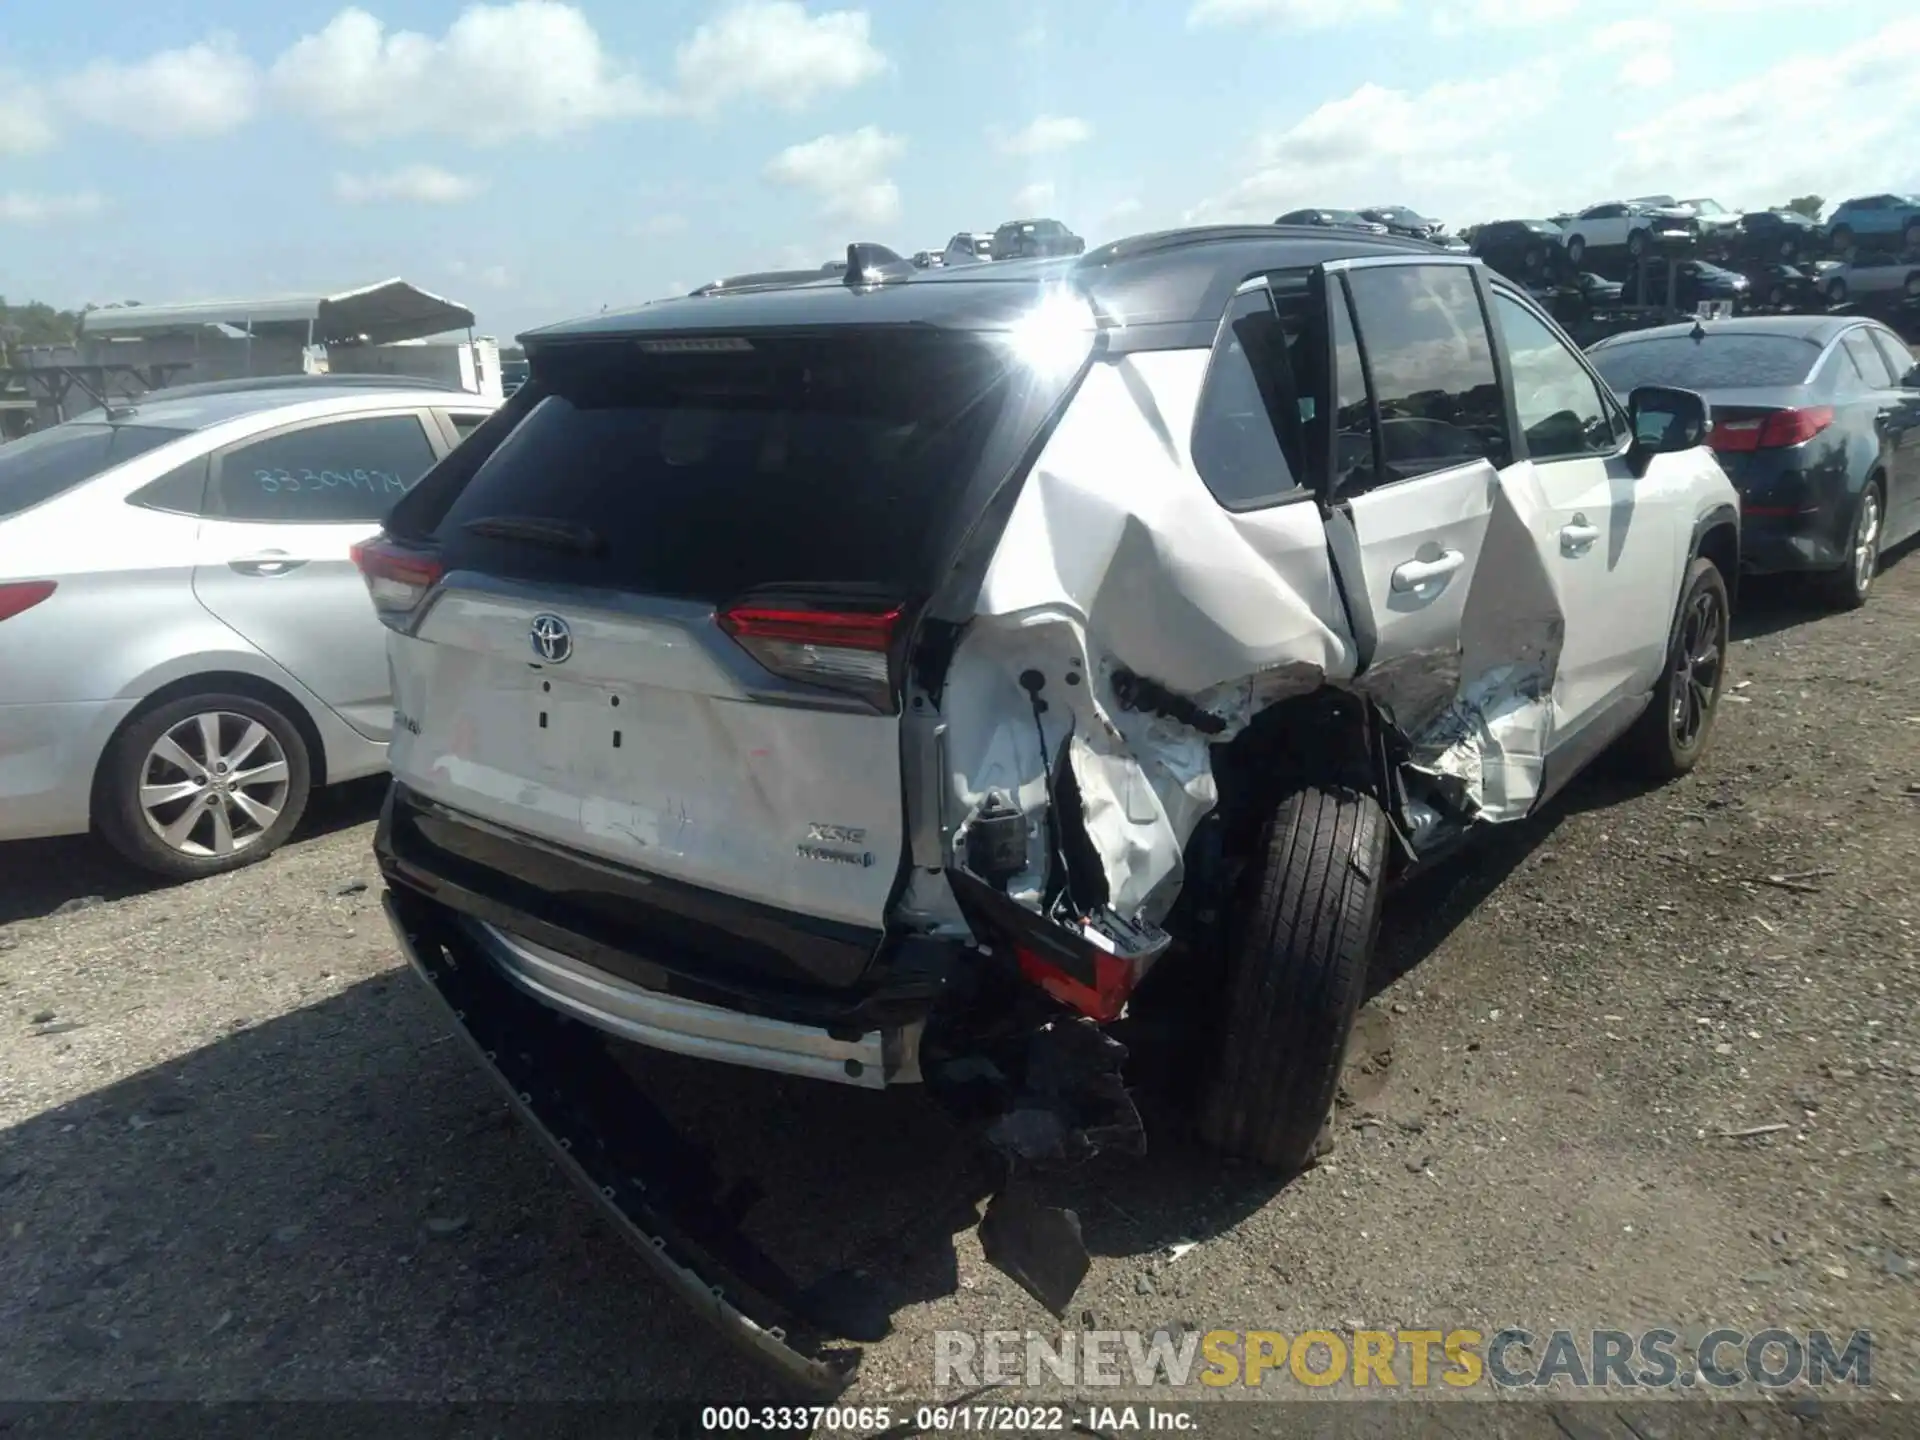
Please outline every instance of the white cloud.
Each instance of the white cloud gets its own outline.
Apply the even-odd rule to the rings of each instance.
[[[798,0],[746,0],[701,26],[677,49],[675,64],[680,104],[696,113],[709,113],[737,97],[767,100],[789,110],[800,110],[822,95],[855,87],[885,71],[888,61],[870,38],[870,17],[862,10],[839,10],[812,16]]]
[[[766,166],[766,177],[778,183],[810,191],[819,198],[824,218],[858,224],[881,225],[897,219],[901,207],[898,186],[884,173],[905,153],[906,141],[870,125],[851,132],[828,134],[784,149]]]
[[[46,99],[40,91],[19,75],[0,71],[0,155],[25,155],[45,149],[53,144],[56,134]]]
[[[1528,189],[1515,178],[1509,145],[1525,138],[1530,123],[1553,112],[1558,93],[1558,67],[1549,59],[1535,59],[1521,71],[1469,81],[1444,81],[1417,92],[1392,89],[1370,82],[1342,98],[1322,105],[1294,124],[1257,141],[1250,175],[1189,211],[1188,220],[1271,220],[1278,212],[1309,205],[1370,203],[1377,197],[1401,198],[1440,210],[1443,218],[1459,210],[1529,204]]]
[[[689,227],[686,215],[676,212],[665,212],[652,215],[630,227],[630,233],[637,238],[661,238],[682,233]]]
[[[1043,114],[1018,131],[1009,132],[996,128],[988,131],[998,149],[1007,154],[1028,155],[1051,153],[1084,143],[1092,138],[1094,131],[1090,123],[1078,117]]]
[[[1463,3],[1441,7],[1433,14],[1433,28],[1442,35],[1468,34],[1485,30],[1527,28],[1565,20],[1579,9],[1580,0],[1467,0]]]
[[[89,218],[103,213],[109,205],[98,192],[84,191],[66,194],[42,194],[22,192],[0,192],[0,223],[32,225],[67,219]]]
[[[594,29],[579,9],[556,0],[514,0],[504,4],[473,4],[460,14],[442,37],[385,28],[379,19],[359,8],[342,9],[323,29],[296,42],[272,65],[271,80],[278,95],[294,108],[353,140],[435,132],[489,144],[525,134],[549,139],[609,119],[666,112],[673,102],[607,56]]]
[[[1662,109],[1636,105],[1634,122],[1612,136],[1602,153],[1613,160],[1612,187],[1626,194],[1658,189],[1668,193],[1712,195],[1729,205],[1768,205],[1805,193],[1818,193],[1832,200],[1853,194],[1920,189],[1920,149],[1912,141],[1920,129],[1920,88],[1912,83],[1920,68],[1920,18],[1901,18],[1862,41],[1822,55],[1801,50],[1767,70],[1710,92],[1678,95]]]
[[[1346,24],[1390,17],[1400,12],[1400,0],[1196,0],[1188,14],[1189,27],[1267,23],[1293,29],[1324,29]]]
[[[227,132],[245,123],[256,110],[260,86],[257,68],[231,35],[219,34],[183,48],[161,51],[133,63],[101,58],[62,80],[58,90],[68,109],[93,123],[150,137],[203,137]]]
[[[1621,86],[1631,88],[1652,88],[1668,83],[1675,73],[1674,54],[1676,35],[1673,27],[1663,19],[1644,18],[1619,21],[1597,28],[1588,39],[1590,52],[1599,56],[1621,55],[1617,78]]]
[[[457,204],[473,198],[485,188],[482,182],[428,164],[415,164],[387,172],[361,175],[342,173],[335,176],[334,188],[337,198],[350,205],[395,201],[434,205]]]
[[[1056,187],[1050,181],[1036,181],[1023,186],[1016,192],[1013,199],[1015,209],[1025,215],[1042,215],[1053,206],[1056,198]]]

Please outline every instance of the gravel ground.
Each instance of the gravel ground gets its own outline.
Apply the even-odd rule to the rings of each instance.
[[[1817,617],[1779,589],[1750,597],[1714,753],[1686,782],[1642,793],[1597,773],[1544,817],[1506,832],[1393,901],[1328,1161],[1286,1187],[1197,1155],[1175,1125],[1158,1123],[1149,1160],[1096,1165],[1067,1184],[1095,1258],[1070,1322],[1110,1327],[1670,1326],[1694,1342],[1712,1325],[1872,1328],[1881,1389],[1912,1395],[1920,1314],[1920,1048],[1916,1043],[1915,848],[1920,845],[1920,560],[1906,557],[1860,614]],[[0,1398],[612,1399],[763,1394],[761,1378],[666,1296],[515,1125],[397,957],[379,912],[369,845],[377,786],[328,795],[304,837],[262,867],[184,888],[146,889],[82,842],[0,847]],[[643,1057],[634,1064],[771,1182],[759,1229],[811,1265],[860,1262],[891,1277],[895,1334],[868,1352],[856,1398],[927,1395],[934,1328],[1056,1327],[980,1255],[969,1198],[953,1188],[958,1135],[914,1094],[872,1095]]]

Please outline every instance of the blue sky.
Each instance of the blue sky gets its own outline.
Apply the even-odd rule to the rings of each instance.
[[[0,294],[55,302],[168,301],[340,289],[397,274],[470,304],[492,334],[661,295],[731,271],[824,260],[858,237],[912,251],[1020,214],[1056,214],[1091,239],[1209,218],[1265,220],[1296,205],[1403,202],[1457,224],[1660,190],[1764,206],[1798,194],[1920,189],[1920,16],[1895,0],[1818,7],[1765,0],[1672,0],[1660,7],[1595,0],[928,0],[653,0],[369,1],[71,0],[49,7],[15,0],[0,42]]]

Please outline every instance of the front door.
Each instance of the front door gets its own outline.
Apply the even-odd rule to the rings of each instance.
[[[435,462],[438,453],[418,412],[402,411],[306,422],[239,443],[214,457],[207,512],[200,525],[193,587],[200,602],[370,739],[385,741],[390,734],[392,707],[384,631],[350,555],[351,545],[376,533],[387,510]]]
[[[1663,660],[1679,583],[1677,566],[1684,549],[1675,533],[1685,496],[1681,467],[1656,462],[1637,478],[1626,454],[1632,438],[1626,416],[1567,340],[1532,306],[1507,290],[1493,290],[1493,313],[1503,340],[1528,475],[1514,474],[1512,484],[1536,486],[1540,503],[1534,537],[1566,617],[1554,697],[1556,744],[1571,741],[1592,724],[1617,725],[1620,711],[1653,685]]]

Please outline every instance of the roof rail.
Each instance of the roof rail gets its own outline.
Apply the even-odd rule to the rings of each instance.
[[[438,380],[416,377],[357,374],[302,374],[295,375],[246,377],[169,386],[147,392],[135,400],[154,398],[187,398],[291,389],[326,389],[427,390],[473,395],[462,387]]]
[[[1092,267],[1130,258],[1173,251],[1199,245],[1281,239],[1305,239],[1331,243],[1349,241],[1381,246],[1385,249],[1424,253],[1437,249],[1428,242],[1409,238],[1323,226],[1292,224],[1223,224],[1189,227],[1140,234],[1109,242],[1078,257],[1078,264]]]

